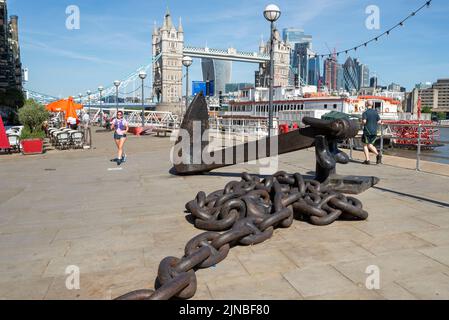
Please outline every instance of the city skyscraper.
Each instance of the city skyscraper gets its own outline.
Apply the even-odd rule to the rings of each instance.
[[[348,58],[343,66],[343,72],[344,88],[349,92],[355,91],[359,91],[361,88],[365,88],[372,87],[372,85],[370,77],[370,73],[369,69],[367,65],[361,63],[358,59],[354,59],[350,57]]]
[[[343,91],[345,90],[344,83],[344,69],[342,65],[340,64],[338,64],[337,67],[337,91]]]
[[[330,57],[332,58],[327,58],[324,62],[323,72],[324,84],[328,89],[330,91],[337,91],[338,89],[338,75],[339,65],[337,60],[335,56]]]
[[[313,56],[315,57],[310,57],[309,61],[308,80],[308,84],[311,85],[318,86],[319,84],[321,72],[320,65],[320,60],[319,56]]]
[[[296,43],[293,52],[292,69],[298,74],[304,84],[310,84],[309,72],[310,62],[310,58],[315,54],[310,50],[311,44],[310,42],[306,42],[302,43]]]
[[[378,84],[378,80],[377,76],[374,76],[370,78],[370,87],[373,88],[377,88]]]
[[[18,32],[18,16],[11,16],[8,22],[8,13],[6,0],[0,0],[0,79],[0,90],[4,91],[8,89],[22,89],[22,68]]]
[[[309,42],[307,43],[312,43],[312,37],[311,35],[307,35],[305,34],[303,29],[293,28],[284,28],[283,31],[283,41],[291,44],[292,48],[297,44],[300,43],[304,43]]]
[[[359,64],[359,75],[360,79],[359,80],[360,84],[360,88],[359,89],[363,87],[365,88],[370,87],[370,72],[369,67],[365,64]]]
[[[355,60],[350,57],[349,56],[343,66],[344,72],[344,82],[345,90],[349,92],[358,91],[360,88],[360,80],[359,71],[360,69],[358,65]]]
[[[303,29],[295,28],[284,28],[282,36],[284,42],[288,43],[291,47],[290,62],[290,78],[290,85],[293,85],[293,79],[296,78],[292,75],[296,75],[301,78],[303,84],[309,84],[309,59],[312,54],[313,56],[312,45],[312,36],[305,34]]]
[[[202,65],[203,81],[214,81],[215,91],[214,96],[218,96],[220,91],[225,94],[226,88],[226,84],[231,83],[232,73],[232,62],[230,61],[209,59],[210,58],[202,58]]]

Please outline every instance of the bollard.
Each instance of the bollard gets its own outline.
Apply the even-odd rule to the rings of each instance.
[[[384,142],[384,128],[382,123],[381,125],[381,133],[380,148],[380,152],[379,150],[381,157],[381,165],[382,163],[383,156]]]
[[[416,170],[418,171],[422,170],[420,168],[420,164],[421,146],[421,140],[422,132],[421,123],[419,123],[418,126],[418,138],[417,155]]]

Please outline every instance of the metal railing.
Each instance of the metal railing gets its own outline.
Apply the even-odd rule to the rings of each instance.
[[[148,111],[146,110],[144,114],[145,124],[146,125],[158,128],[173,129],[178,129],[180,125],[181,121],[178,115],[171,113],[173,112],[157,111]],[[85,108],[86,112],[90,112],[91,120],[93,124],[97,123],[102,118],[102,114],[107,116],[108,118],[112,119],[116,117],[116,109],[102,109],[95,107]],[[118,109],[124,113],[124,117],[130,125],[141,125],[142,121],[142,111],[131,110],[127,109]]]
[[[405,141],[411,142],[407,145],[410,147],[416,148],[416,170],[421,171],[422,152],[424,148],[433,148],[441,146],[448,145],[449,141],[439,139],[439,135],[437,133],[439,129],[449,128],[449,126],[445,125],[440,123],[441,124],[421,124],[423,123],[415,124],[388,124],[388,123],[380,125],[380,153],[382,156],[385,152],[385,140],[390,138],[390,145],[396,141],[407,142]],[[416,132],[417,136],[416,137],[402,136],[395,135],[395,131],[394,128],[406,128]],[[444,159],[449,160],[449,156],[444,156],[432,154],[426,154],[425,158]],[[352,155],[353,141],[351,142],[351,153]]]

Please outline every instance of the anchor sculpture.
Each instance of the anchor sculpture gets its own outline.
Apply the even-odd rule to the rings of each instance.
[[[257,141],[247,142],[242,145],[230,147],[220,151],[218,157],[215,150],[208,154],[209,159],[219,159],[211,163],[204,163],[200,154],[208,145],[208,141],[201,140],[203,134],[209,127],[209,115],[206,101],[204,95],[200,94],[195,97],[186,113],[181,128],[190,138],[198,134],[201,142],[201,148],[195,147],[192,140],[190,140],[188,150],[177,148],[183,143],[181,135],[177,140],[172,156],[182,157],[183,161],[174,165],[174,172],[179,175],[189,175],[206,173],[219,168],[269,157],[315,147],[316,153],[316,173],[315,180],[338,192],[353,194],[360,194],[378,183],[379,179],[375,177],[351,176],[341,176],[336,173],[336,164],[346,164],[350,161],[348,155],[338,149],[338,142],[346,139],[355,138],[360,128],[358,123],[345,119],[340,119],[332,121],[306,117],[302,120],[306,127],[301,129],[269,138],[267,137]],[[277,150],[271,150],[273,139],[277,139]],[[231,162],[226,156],[232,154]],[[181,154],[187,150],[187,154]]]
[[[117,298],[119,300],[144,300],[191,299],[197,291],[196,271],[214,266],[224,260],[228,255],[231,248],[240,245],[256,245],[271,238],[275,229],[290,227],[294,220],[302,220],[318,226],[326,226],[338,220],[361,221],[368,219],[368,212],[363,209],[363,204],[355,198],[346,196],[338,192],[351,193],[360,193],[377,183],[378,179],[374,177],[341,177],[336,174],[336,163],[349,163],[349,157],[337,148],[338,140],[354,137],[358,130],[357,124],[347,120],[325,121],[309,118],[304,119],[307,128],[280,135],[270,139],[278,139],[280,154],[312,147],[316,148],[316,178],[308,181],[299,173],[291,174],[281,171],[262,180],[259,176],[253,176],[243,172],[241,181],[230,181],[223,189],[207,194],[201,190],[185,207],[192,217],[196,228],[206,231],[191,239],[187,244],[182,258],[166,257],[160,263],[154,289],[143,289],[130,292]],[[269,138],[226,149],[224,154],[217,151],[206,154],[208,159],[217,159],[209,164],[204,162],[198,154],[207,149],[208,141],[203,141],[200,136],[200,144],[190,141],[194,134],[202,135],[208,127],[208,112],[206,102],[202,95],[198,95],[189,108],[182,124],[180,133],[171,158],[180,157],[185,161],[175,164],[174,170],[179,174],[196,174],[208,172],[214,169],[238,163],[241,159],[248,161],[275,155],[275,150],[262,148],[271,144]],[[224,162],[226,151],[233,153],[233,161]],[[187,148],[177,148],[184,144],[186,138],[190,138]],[[264,153],[255,152],[260,146]]]

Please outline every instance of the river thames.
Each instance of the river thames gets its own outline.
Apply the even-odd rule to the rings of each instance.
[[[433,150],[422,150],[421,159],[422,160],[436,162],[440,163],[449,164],[449,144],[445,143],[444,146],[438,147]],[[416,150],[408,150],[395,148],[393,149],[386,150],[385,154],[399,156],[414,159],[416,159]],[[449,141],[449,128],[440,128],[440,137],[437,139],[440,141]],[[446,159],[440,158],[439,157],[446,157]],[[438,156],[437,158],[432,156]]]

